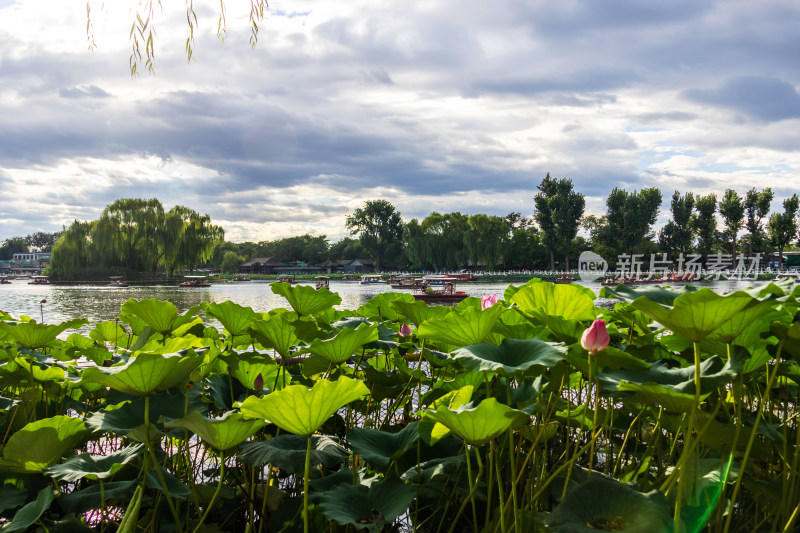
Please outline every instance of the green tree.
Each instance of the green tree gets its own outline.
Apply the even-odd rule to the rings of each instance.
[[[468,229],[465,240],[465,244],[469,258],[473,265],[483,264],[491,270],[502,263],[509,239],[508,223],[504,218],[482,214],[477,214],[469,217],[468,222]]]
[[[620,188],[614,188],[607,198],[606,203],[607,210],[603,223],[599,225],[592,238],[606,250],[613,251],[612,255],[642,253],[645,243],[650,240],[652,227],[657,219],[662,198],[660,190],[656,188],[648,188],[630,193]]]
[[[224,256],[221,263],[220,268],[222,272],[227,273],[234,273],[238,272],[239,265],[245,261],[244,257],[239,255],[232,251],[227,251]]]
[[[166,213],[162,226],[159,230],[160,239],[159,248],[163,264],[169,278],[176,270],[191,269],[208,261],[212,258],[215,247],[224,240],[224,232],[222,228],[212,224],[209,215],[201,215],[192,209],[182,206],[175,206]]]
[[[103,265],[98,265],[95,249],[95,243],[92,238],[93,228],[98,221],[86,222],[75,220],[63,233],[53,246],[51,263],[47,270],[48,274],[61,279],[89,279],[99,271],[103,270]]]
[[[779,268],[783,267],[783,250],[798,238],[798,226],[796,218],[800,207],[800,201],[796,193],[792,197],[785,199],[783,203],[784,209],[784,213],[773,213],[769,220],[769,232],[771,243],[779,251]]]
[[[764,251],[763,246],[765,240],[765,236],[762,222],[769,212],[771,203],[773,199],[773,193],[771,188],[766,188],[760,192],[753,187],[747,194],[744,203],[746,215],[745,226],[748,232],[748,251],[751,256],[755,253]]]
[[[23,237],[13,237],[5,240],[0,246],[0,260],[9,260],[13,258],[13,254],[18,253],[25,253],[29,252],[29,248],[27,239]]]
[[[50,252],[53,245],[61,234],[62,232],[49,233],[40,231],[27,236],[26,239],[28,245],[31,250],[42,252]]]
[[[742,228],[745,215],[745,206],[741,197],[732,189],[727,189],[719,203],[719,210],[720,214],[723,218],[726,228],[726,234],[731,242],[731,246],[733,263],[736,264],[737,242],[738,231]]]
[[[715,214],[717,207],[717,201],[715,193],[698,198],[695,205],[696,215],[693,220],[693,225],[698,237],[698,241],[697,250],[702,256],[703,265],[705,265],[709,254],[713,251],[716,240],[716,219]]]
[[[330,246],[328,253],[328,258],[335,260],[349,260],[363,258],[366,254],[366,252],[361,244],[359,240],[348,237],[345,237]]]
[[[585,207],[585,199],[583,195],[574,191],[572,180],[567,178],[553,179],[548,173],[538,187],[540,192],[534,197],[535,212],[534,217],[539,226],[543,244],[550,249],[551,259],[551,270],[555,270],[555,251],[558,245],[563,243],[565,248],[565,258],[566,270],[570,269],[569,253],[571,253],[572,243],[576,236]]]
[[[352,235],[358,235],[361,243],[365,250],[372,255],[375,261],[377,271],[381,271],[385,257],[400,254],[403,232],[403,225],[401,216],[390,202],[382,199],[366,201],[363,207],[356,209],[352,215],[346,217],[346,226]]]
[[[164,223],[164,213],[163,206],[156,198],[151,199],[120,199],[107,206],[102,213],[103,227],[114,228],[113,240],[114,246],[107,253],[116,253],[116,259],[129,270],[154,271],[159,261],[159,248],[160,232]]]
[[[662,229],[659,235],[659,245],[662,250],[670,254],[686,254],[690,251],[693,239],[693,229],[691,223],[695,200],[694,195],[690,192],[682,195],[676,190],[672,195],[671,206],[672,219]]]

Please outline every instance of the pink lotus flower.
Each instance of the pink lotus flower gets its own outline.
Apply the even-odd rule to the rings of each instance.
[[[610,338],[608,334],[604,320],[600,319],[596,319],[590,327],[585,330],[581,339],[581,346],[588,351],[590,355],[595,355],[600,351],[606,348],[610,342]]]
[[[490,296],[481,296],[481,302],[482,310],[486,309],[497,303],[498,299],[498,294],[494,294]]]
[[[401,326],[399,334],[400,337],[411,337],[412,335],[412,331],[410,327],[406,324],[405,323]]]

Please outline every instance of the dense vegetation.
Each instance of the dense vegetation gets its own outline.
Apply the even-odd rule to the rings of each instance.
[[[595,307],[592,291],[576,285],[555,285],[534,279],[522,287],[509,287],[502,298],[467,299],[455,308],[429,307],[406,294],[383,293],[356,310],[335,310],[341,299],[330,291],[278,283],[271,285],[292,307],[261,314],[228,301],[194,307],[180,314],[170,302],[131,299],[123,305],[118,321],[86,325],[83,319],[50,326],[0,313],[0,369],[3,445],[0,462],[3,531],[347,531],[553,531],[794,531],[800,515],[800,423],[796,413],[800,394],[800,286],[775,284],[723,296],[697,288],[604,289],[603,296],[619,299],[613,310]]]

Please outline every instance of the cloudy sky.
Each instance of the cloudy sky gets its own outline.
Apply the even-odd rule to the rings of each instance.
[[[91,1],[91,30],[96,47],[89,51],[85,0],[0,0],[0,239],[40,231],[56,231],[73,220],[96,220],[104,206],[121,197],[159,198],[166,208],[179,204],[210,215],[232,241],[269,240],[306,233],[338,239],[346,235],[344,217],[369,199],[388,198],[407,220],[437,211],[504,215],[514,210],[530,215],[536,188],[545,174],[571,178],[593,214],[603,214],[605,197],[616,185],[630,190],[656,186],[665,194],[661,221],[668,218],[668,200],[673,191],[705,193],[772,187],[779,202],[800,189],[800,4],[794,0],[673,0],[665,3],[634,0],[438,0],[419,2],[376,0],[273,0],[260,26],[257,45],[250,49],[249,2],[226,0],[227,33],[223,43],[217,37],[219,1],[193,0],[198,17],[192,62],[186,59],[187,24],[184,2],[167,0],[155,12],[155,75],[130,76],[131,30],[139,0]]]

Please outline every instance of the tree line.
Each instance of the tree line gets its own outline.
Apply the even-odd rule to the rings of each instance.
[[[331,243],[326,236],[301,235],[269,241],[236,243],[224,240],[224,231],[209,218],[181,205],[166,211],[157,199],[120,199],[106,207],[98,221],[76,221],[63,231],[51,234],[40,232],[24,237],[13,237],[0,244],[0,260],[18,251],[53,251],[49,274],[62,279],[90,279],[109,274],[155,273],[160,267],[169,277],[176,271],[201,267],[219,268],[227,272],[236,272],[240,263],[256,257],[272,257],[287,264],[302,263],[313,265],[329,260],[372,259],[377,270],[539,269],[568,270],[575,267],[580,252],[590,249],[613,262],[620,254],[666,254],[671,258],[696,252],[705,261],[712,252],[730,254],[735,264],[737,254],[782,253],[797,244],[800,203],[797,194],[783,200],[783,211],[769,213],[775,195],[770,188],[752,189],[743,195],[730,188],[721,195],[673,192],[670,204],[671,219],[658,231],[653,230],[664,198],[656,187],[630,191],[615,187],[606,199],[604,215],[585,215],[585,198],[568,178],[553,178],[547,173],[532,198],[532,213],[529,217],[513,211],[505,216],[433,212],[422,220],[414,218],[405,223],[393,204],[383,199],[367,201],[345,219],[350,236]]]

